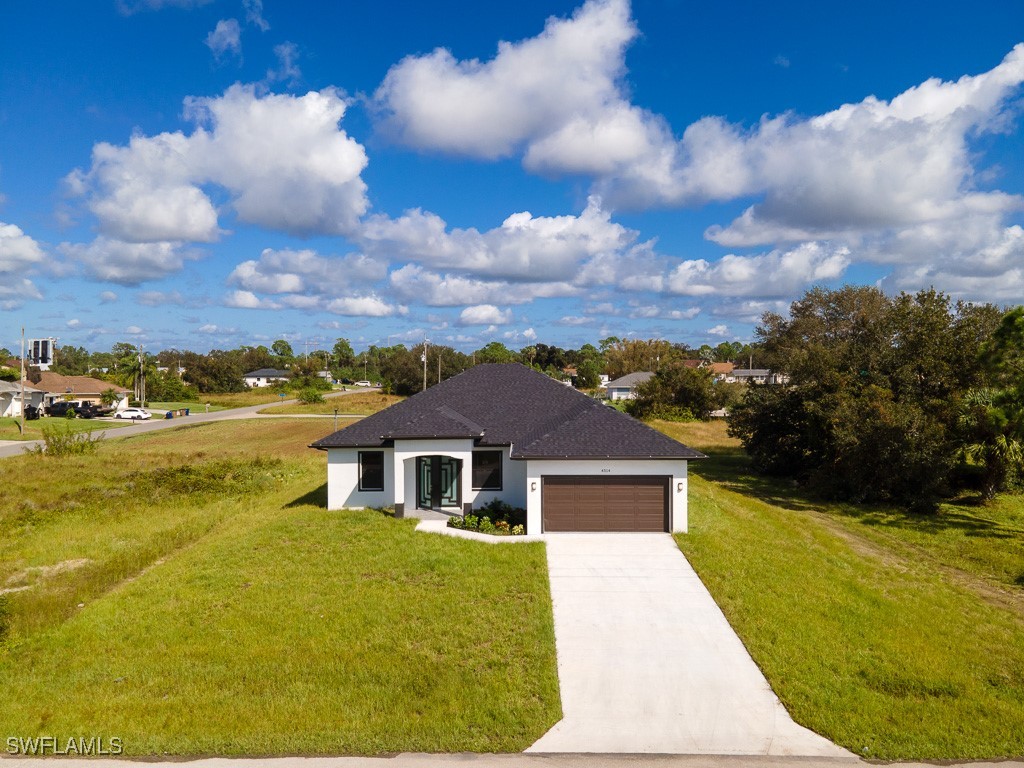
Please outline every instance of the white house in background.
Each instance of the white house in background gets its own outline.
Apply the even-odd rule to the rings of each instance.
[[[22,412],[21,407],[21,398],[22,386],[21,382],[9,382],[0,380],[0,417],[20,417]],[[24,387],[25,404],[42,409],[44,402],[44,392],[26,383]]]
[[[724,379],[728,382],[767,384],[787,384],[789,381],[789,376],[781,373],[774,373],[768,369],[735,369]]]
[[[54,360],[54,356],[56,348],[56,339],[51,337],[46,338],[32,339],[28,341],[26,353],[27,364],[36,367],[42,371],[48,371]]]
[[[635,399],[636,395],[635,391],[637,386],[648,381],[654,376],[654,372],[633,372],[608,383],[606,387],[609,400],[620,400]]]
[[[270,386],[276,383],[289,381],[290,376],[290,372],[286,370],[282,370],[263,368],[247,373],[243,377],[246,385],[251,388]]]
[[[498,498],[527,512],[527,534],[567,531],[687,531],[687,461],[704,456],[640,422],[519,363],[479,365],[311,444],[327,452],[328,508],[394,507],[397,516],[417,516],[417,510],[435,510],[457,516]]]

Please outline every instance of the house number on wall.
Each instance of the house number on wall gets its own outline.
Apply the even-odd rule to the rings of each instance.
[[[610,473],[612,470],[608,468],[602,468],[601,471],[603,473]]]

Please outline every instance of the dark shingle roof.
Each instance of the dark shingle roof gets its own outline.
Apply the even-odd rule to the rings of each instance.
[[[243,378],[255,377],[286,378],[290,377],[290,372],[287,370],[282,370],[266,368],[263,368],[244,374]]]
[[[311,444],[320,450],[335,447],[383,447],[394,439],[473,438],[479,446],[512,446],[512,458],[703,458],[703,454],[685,446],[638,421],[521,364],[486,364],[477,366]]]

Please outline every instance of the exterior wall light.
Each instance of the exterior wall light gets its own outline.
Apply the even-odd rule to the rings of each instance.
[[[677,485],[677,492],[682,492],[683,488],[683,484],[682,482],[678,482]]]
[[[530,486],[531,492],[536,491],[537,489],[537,485],[536,481],[532,481]]]

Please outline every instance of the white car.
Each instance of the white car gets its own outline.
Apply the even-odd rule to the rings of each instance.
[[[362,380],[354,382],[354,386],[365,387],[371,387],[373,386],[370,381],[365,380]]]
[[[145,420],[151,419],[152,417],[150,413],[140,408],[130,407],[115,413],[115,418],[120,419]]]

